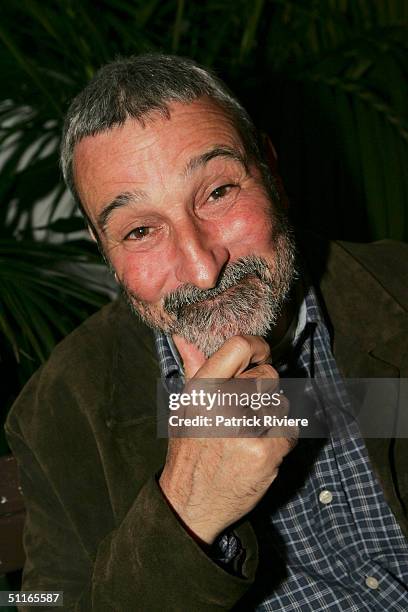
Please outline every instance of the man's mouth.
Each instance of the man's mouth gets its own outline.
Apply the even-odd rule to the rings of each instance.
[[[234,294],[240,290],[243,286],[261,282],[259,278],[253,273],[248,274],[233,285],[224,289],[220,292],[216,291],[214,295],[210,295],[185,305],[180,308],[180,310],[188,309],[196,307],[215,307],[222,303],[229,301],[229,298],[233,298]]]

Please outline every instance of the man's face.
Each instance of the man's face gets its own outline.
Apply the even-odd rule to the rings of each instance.
[[[230,120],[219,106],[206,98],[189,104],[173,103],[169,105],[170,119],[154,113],[141,124],[135,120],[128,120],[124,125],[80,141],[74,151],[74,174],[78,192],[90,218],[97,229],[105,253],[133,307],[151,326],[186,337],[208,356],[218,349],[229,336],[245,333],[264,335],[276,319],[293,277],[293,247],[289,235],[274,209],[258,168],[247,159],[242,143]]]

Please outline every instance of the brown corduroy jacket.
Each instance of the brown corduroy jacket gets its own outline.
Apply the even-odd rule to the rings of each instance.
[[[257,541],[249,519],[244,519],[236,530],[246,551],[242,578],[230,574],[216,564],[187,533],[162,496],[155,477],[165,461],[167,441],[156,437],[156,380],[159,374],[152,333],[136,320],[122,300],[118,300],[91,317],[56,348],[48,362],[34,376],[26,386],[9,414],[6,430],[11,447],[18,461],[27,514],[24,542],[27,556],[23,584],[23,590],[64,590],[64,609],[79,611],[153,612],[157,611],[206,612],[231,609],[245,593],[254,580],[257,566]],[[324,243],[311,239],[307,257],[333,330],[335,357],[342,373],[350,377],[408,377],[408,293],[408,246],[388,241],[366,245],[346,243]],[[403,530],[407,535],[408,477],[408,440],[368,440],[367,445],[374,470],[382,485],[386,499]]]

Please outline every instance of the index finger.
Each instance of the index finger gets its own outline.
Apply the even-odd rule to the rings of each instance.
[[[270,361],[270,348],[267,342],[262,338],[258,336],[244,335],[230,337],[219,350],[210,357],[196,373],[193,378],[224,378],[229,379],[237,376],[243,372],[250,364],[262,364]]]

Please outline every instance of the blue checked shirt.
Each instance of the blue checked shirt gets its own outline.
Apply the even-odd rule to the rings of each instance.
[[[236,609],[247,611],[312,612],[323,610],[335,612],[408,612],[408,544],[384,498],[382,490],[371,469],[365,445],[354,425],[344,417],[350,436],[332,436],[319,440],[302,439],[282,464],[278,477],[250,517],[258,539],[260,563],[255,586]],[[341,417],[349,412],[348,398],[332,353],[330,337],[314,292],[311,287],[305,295],[306,317],[304,329],[293,345],[287,361],[276,366],[281,377],[305,377],[320,380],[333,407],[339,407],[338,413]],[[182,376],[181,364],[170,338],[157,332],[156,343],[162,375],[166,380]],[[244,556],[239,540],[233,533],[225,533],[216,541],[219,552],[216,559],[227,566],[232,560]]]

